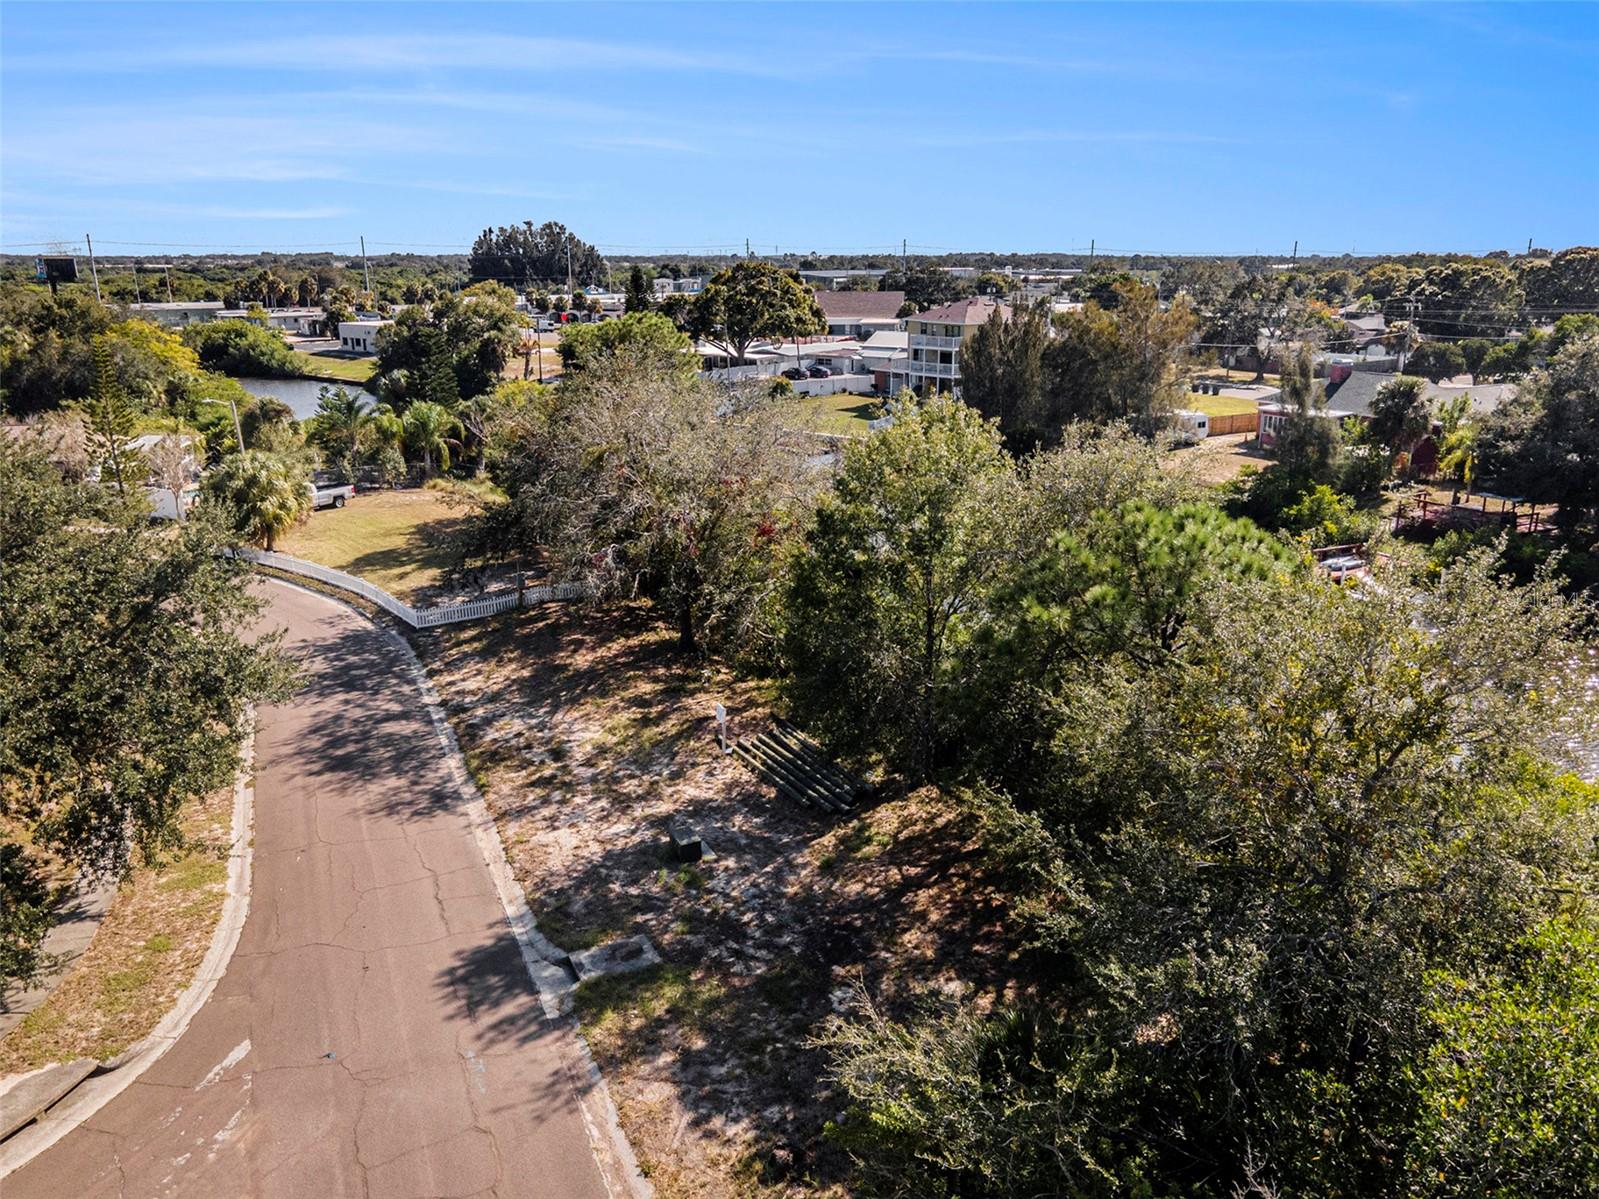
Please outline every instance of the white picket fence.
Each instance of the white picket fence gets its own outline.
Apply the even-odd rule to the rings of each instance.
[[[317,580],[368,599],[413,628],[420,629],[484,618],[518,607],[519,598],[522,606],[530,607],[549,602],[583,598],[586,593],[582,584],[566,583],[529,587],[520,592],[504,592],[463,603],[418,609],[398,599],[367,581],[346,573],[283,554],[243,547],[235,554],[259,565]]]

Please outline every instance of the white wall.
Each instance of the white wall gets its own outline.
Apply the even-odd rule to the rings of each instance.
[[[870,394],[874,390],[872,374],[854,373],[852,374],[836,375],[823,379],[808,378],[796,381],[792,384],[796,394],[806,396],[823,396],[841,393],[862,394]]]

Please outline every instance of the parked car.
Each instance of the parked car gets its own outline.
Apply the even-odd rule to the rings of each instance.
[[[329,507],[340,508],[344,507],[348,499],[355,495],[355,487],[347,483],[331,483],[309,482],[306,485],[311,494],[313,510]]]
[[[1340,583],[1363,576],[1367,571],[1368,564],[1361,556],[1354,554],[1346,554],[1327,558],[1321,561],[1319,565],[1326,570],[1333,581]]]
[[[827,367],[819,365],[813,365],[808,370],[808,376],[812,378],[827,378],[831,376],[831,372]]]
[[[798,381],[803,380],[809,377],[807,371],[798,367],[785,369],[782,373],[782,376],[792,381]]]

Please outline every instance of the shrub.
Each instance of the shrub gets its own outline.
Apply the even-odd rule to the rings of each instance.
[[[202,367],[225,374],[239,376],[291,377],[299,373],[293,353],[278,333],[245,320],[224,320],[190,327],[183,334],[184,341],[197,352]]]
[[[1285,531],[1306,537],[1312,547],[1362,542],[1370,538],[1376,529],[1376,517],[1358,512],[1352,500],[1322,483],[1302,493],[1296,502],[1281,511],[1281,527]]]
[[[1409,1162],[1413,1196],[1493,1198],[1599,1194],[1599,938],[1592,929],[1557,919],[1535,932],[1516,948],[1508,969],[1496,977],[1472,978],[1444,972],[1432,976],[1433,1006],[1427,1015],[1439,1035],[1417,1068],[1419,1127]]]

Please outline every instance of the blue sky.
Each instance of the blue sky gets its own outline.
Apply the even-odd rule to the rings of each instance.
[[[370,248],[464,249],[485,225],[558,218],[609,253],[733,248],[870,252],[909,241],[915,250],[1104,248],[1172,252],[1359,252],[1561,246],[1599,241],[1599,6],[1293,5],[610,5],[569,6],[16,4],[0,13],[0,238],[11,251],[91,233],[106,253],[189,248],[347,248],[363,233]]]

